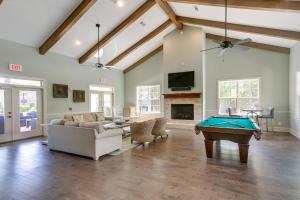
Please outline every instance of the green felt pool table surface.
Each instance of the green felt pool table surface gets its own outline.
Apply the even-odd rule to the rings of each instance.
[[[237,117],[215,116],[216,117],[211,117],[197,124],[196,126],[205,127],[225,128],[234,129],[241,129],[252,130],[256,130],[257,128],[256,124],[250,119],[248,118]]]

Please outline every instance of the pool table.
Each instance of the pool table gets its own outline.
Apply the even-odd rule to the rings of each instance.
[[[251,118],[238,117],[218,116],[213,116],[195,125],[195,131],[197,135],[201,132],[204,134],[205,142],[206,154],[208,158],[212,158],[213,152],[213,142],[220,140],[228,140],[239,144],[239,148],[240,160],[241,163],[247,163],[248,159],[249,142],[253,134],[258,141],[261,137],[261,130]]]

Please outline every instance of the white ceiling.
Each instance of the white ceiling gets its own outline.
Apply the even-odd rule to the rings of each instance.
[[[64,20],[79,4],[82,0],[4,0],[0,7],[0,38],[31,46],[38,48]],[[95,4],[50,50],[51,52],[76,58],[77,59],[82,55],[97,42],[97,30],[94,24],[101,23],[100,38],[105,36],[147,0],[122,0],[125,5],[121,8],[114,4],[112,0],[98,0]],[[104,53],[101,59],[105,63],[109,62],[118,55],[144,37],[168,19],[168,18],[158,5],[155,5],[135,22],[128,27],[107,44],[104,48]],[[281,29],[286,30],[300,31],[300,12],[286,12],[257,10],[234,8],[228,8],[228,21],[232,23]],[[177,15],[181,16],[219,21],[224,21],[224,7],[204,6],[197,5],[198,11],[194,9],[195,4],[175,3],[169,3]],[[126,68],[162,44],[163,36],[175,29],[173,25],[131,53],[115,65],[121,69]],[[292,40],[234,31],[229,31],[227,36],[240,39],[251,37],[256,42],[281,46],[286,47],[292,47],[297,41]],[[220,35],[224,35],[224,30],[215,28],[200,26],[205,32]],[[81,42],[80,46],[74,45],[77,40]],[[147,26],[139,24],[142,20]],[[88,60],[94,62],[95,58]]]
[[[26,45],[35,47],[39,47],[56,28],[66,17],[70,13],[78,6],[81,1],[79,0],[12,0],[4,0],[0,6],[0,38],[17,42]]]

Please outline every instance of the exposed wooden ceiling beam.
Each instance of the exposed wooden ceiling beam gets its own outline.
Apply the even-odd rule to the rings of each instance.
[[[148,0],[133,13],[126,19],[109,33],[100,40],[99,44],[100,48],[104,46],[121,32],[133,23],[140,17],[156,4],[154,0]],[[97,43],[83,55],[79,58],[79,63],[81,64],[85,62],[96,52],[98,47],[98,43]]]
[[[156,2],[162,9],[174,24],[176,25],[177,29],[181,30],[183,28],[183,24],[181,22],[177,21],[177,18],[175,13],[168,3],[161,0],[155,0]]]
[[[253,48],[256,48],[266,50],[289,54],[290,53],[290,49],[285,47],[283,47],[272,45],[259,43],[253,42],[250,42],[242,44],[241,45]],[[221,36],[207,33],[206,36],[206,38],[218,41],[222,41],[224,40],[224,36]],[[227,39],[233,42],[238,41],[238,39],[233,38],[229,38]]]
[[[132,70],[149,59],[150,58],[158,53],[163,50],[163,45],[160,46],[156,49],[151,52],[136,62],[124,70],[123,73],[125,74]]]
[[[278,37],[283,38],[295,40],[300,40],[300,32],[283,30],[277,29],[268,28],[252,26],[236,24],[231,23],[227,23],[227,29],[242,32],[252,33],[256,34],[260,34],[274,37]],[[192,18],[178,16],[177,19],[183,23],[193,24],[196,25],[205,26],[224,29],[224,22],[208,20]]]
[[[300,2],[298,1],[275,0],[243,0],[239,1],[233,0],[228,0],[228,6],[234,8],[253,9],[274,10],[278,10],[299,11],[300,9]],[[224,7],[224,0],[165,0],[163,1],[170,2],[185,3],[201,5],[217,6],[221,6]]]
[[[153,38],[164,30],[172,24],[171,20],[168,20],[165,22],[153,31],[144,37],[136,43],[127,49],[111,61],[106,65],[110,66],[115,65],[117,63],[133,51],[141,46],[145,43],[152,39]]]
[[[39,49],[39,53],[43,55],[60,40],[63,36],[79,19],[88,11],[90,7],[92,7],[97,0],[83,0],[79,5],[68,17],[52,34],[40,47]]]

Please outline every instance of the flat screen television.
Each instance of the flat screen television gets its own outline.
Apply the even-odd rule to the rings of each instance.
[[[194,87],[194,71],[189,71],[187,72],[169,73],[168,76],[168,88],[189,88]]]

